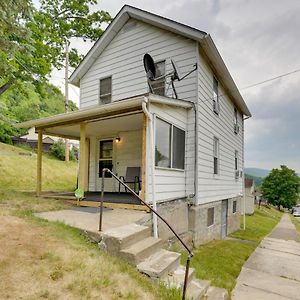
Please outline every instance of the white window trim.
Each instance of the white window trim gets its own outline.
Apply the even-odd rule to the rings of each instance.
[[[220,176],[220,139],[218,137],[214,136],[213,137],[213,173],[214,177],[216,176]],[[214,161],[215,155],[214,151],[215,145],[215,140],[217,140],[217,169],[218,172],[216,174],[214,171]]]
[[[155,114],[153,114],[154,118],[154,148],[156,145],[156,123],[157,119],[159,119],[171,125],[171,135],[170,161],[170,167],[164,167],[156,166],[155,164],[155,169],[167,170],[172,171],[176,171],[185,172],[186,170],[186,156],[185,158],[186,150],[186,141],[187,139],[186,130],[179,126],[178,126],[162,117],[159,116]],[[184,168],[182,169],[174,168],[172,167],[173,153],[173,128],[174,126],[179,129],[183,131],[184,131],[185,137],[185,141],[184,162]]]
[[[104,97],[108,96],[109,94],[111,97],[111,103],[112,101],[112,93],[113,79],[112,75],[107,75],[109,76],[105,76],[98,79],[98,103],[101,105],[105,104],[101,102],[101,96]],[[106,94],[101,95],[101,90],[100,86],[101,84],[101,80],[108,79],[106,78],[111,78],[111,92]]]
[[[219,82],[217,78],[215,77],[217,76],[213,76],[213,86],[212,90],[213,94],[213,112],[218,116],[219,116],[220,110],[220,103],[219,86]],[[217,97],[214,96],[214,84],[215,80],[217,83]]]

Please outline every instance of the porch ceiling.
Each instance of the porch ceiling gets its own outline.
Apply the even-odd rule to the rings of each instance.
[[[126,131],[132,131],[141,129],[143,125],[143,113],[136,113],[128,115],[125,116],[111,117],[107,119],[90,121],[86,123],[86,137],[96,136],[115,137],[119,132]],[[45,131],[45,134],[78,139],[80,138],[80,124],[69,125],[59,126],[47,128]]]

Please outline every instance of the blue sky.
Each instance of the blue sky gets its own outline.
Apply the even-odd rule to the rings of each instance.
[[[247,167],[256,167],[269,169],[284,164],[300,172],[300,72],[248,89],[243,88],[253,84],[300,68],[300,61],[299,57],[300,49],[300,1],[296,0],[250,0],[176,0],[176,2],[168,0],[154,0],[150,1],[142,0],[123,1],[119,0],[103,0],[98,2],[94,9],[103,9],[109,11],[113,17],[125,3],[129,4],[192,26],[211,34],[230,72],[241,92],[253,115],[252,119],[246,120],[245,145],[245,158]],[[54,73],[53,81],[54,84],[62,85],[62,73]],[[71,99],[78,99],[79,92],[76,88],[70,87]],[[80,50],[83,54],[92,46],[88,43],[80,45]]]

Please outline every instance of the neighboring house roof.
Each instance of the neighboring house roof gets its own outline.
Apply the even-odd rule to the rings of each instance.
[[[71,83],[78,86],[81,79],[97,59],[102,52],[113,39],[129,18],[133,18],[160,28],[183,36],[199,42],[207,58],[210,62],[214,70],[223,84],[226,91],[240,110],[247,116],[252,116],[230,74],[210,35],[204,32],[189,26],[177,22],[125,4],[102,35],[90,50],[73,73],[70,78]]]
[[[245,188],[250,188],[255,185],[255,183],[253,179],[245,179]]]

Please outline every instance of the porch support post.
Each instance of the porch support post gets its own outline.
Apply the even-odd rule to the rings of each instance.
[[[142,156],[141,175],[141,185],[142,183],[141,190],[141,197],[143,200],[147,200],[145,199],[146,175],[146,158],[147,140],[147,117],[144,113],[143,117],[143,121],[142,138]]]
[[[86,124],[82,122],[81,124],[80,122],[80,152],[79,171],[79,188],[85,191],[85,184],[86,166]]]
[[[36,192],[36,196],[40,196],[41,195],[42,187],[42,158],[43,134],[43,130],[41,129],[39,130],[38,131],[38,142],[37,161],[37,179]]]

